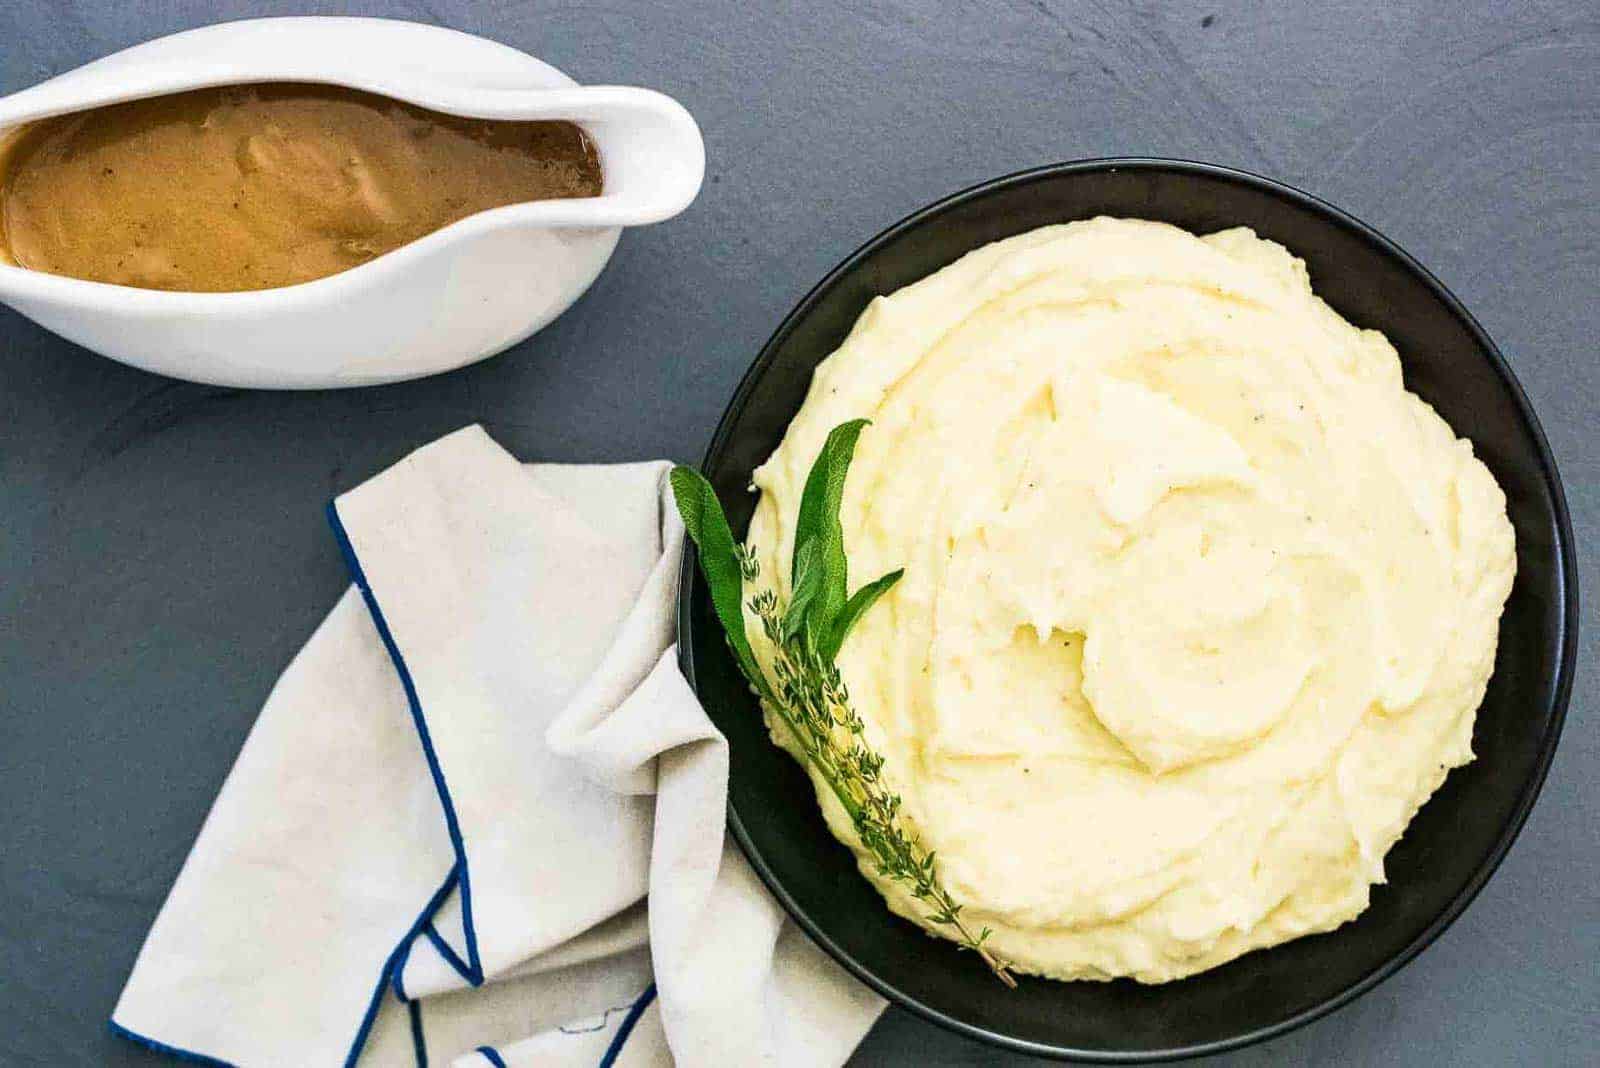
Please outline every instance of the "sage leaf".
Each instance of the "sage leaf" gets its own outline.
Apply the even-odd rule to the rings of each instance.
[[[770,689],[755,657],[745,630],[743,611],[743,580],[739,554],[725,514],[712,486],[701,474],[690,468],[679,466],[670,471],[669,479],[676,505],[688,534],[698,549],[700,569],[706,580],[714,608],[739,667],[753,686],[765,696],[770,696]]]
[[[848,569],[839,514],[846,479],[857,441],[868,420],[857,419],[839,425],[831,431],[809,473],[803,491],[796,521],[794,554],[791,576],[798,576],[802,565],[802,554],[814,551],[818,556],[813,566],[819,571],[819,588],[805,611],[815,634],[825,634],[847,601]]]
[[[819,641],[819,653],[827,663],[834,661],[847,636],[864,613],[904,575],[903,569],[897,569],[859,588],[848,600],[823,633]]]
[[[791,581],[790,600],[783,618],[783,639],[787,641],[796,639],[807,626],[809,610],[822,588],[823,572],[820,562],[821,547],[816,540],[806,543],[795,555],[795,566]]]

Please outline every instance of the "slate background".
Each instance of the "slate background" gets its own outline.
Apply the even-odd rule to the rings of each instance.
[[[735,382],[781,315],[827,269],[872,233],[929,200],[996,174],[1059,159],[1118,154],[1173,155],[1236,165],[1302,185],[1372,223],[1427,263],[1486,324],[1531,395],[1562,468],[1578,533],[1583,587],[1593,604],[1600,515],[1600,310],[1600,10],[1580,0],[1520,4],[1327,0],[1311,3],[826,2],[380,3],[12,2],[0,5],[0,91],[13,91],[129,44],[217,19],[300,12],[381,14],[446,24],[529,50],[588,82],[642,83],[676,95],[704,126],[711,161],[703,196],[683,218],[629,234],[593,291],[543,334],[489,363],[418,383],[348,392],[253,394],[168,381],[97,358],[0,307],[0,1018],[0,1064],[148,1066],[162,1062],[107,1035],[104,1023],[146,930],[271,683],[346,584],[320,512],[325,501],[438,435],[477,419],[521,458],[550,460],[697,459]],[[1420,959],[1358,1002],[1301,1031],[1209,1064],[1582,1064],[1600,1047],[1598,633],[1590,607],[1569,723],[1544,793],[1511,856],[1471,909]],[[891,1010],[861,1046],[852,1066],[1024,1064]]]

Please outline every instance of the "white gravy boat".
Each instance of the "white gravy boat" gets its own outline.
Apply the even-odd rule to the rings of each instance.
[[[611,256],[623,226],[657,223],[682,211],[696,197],[704,175],[704,145],[696,122],[677,101],[647,89],[607,86],[579,87],[564,73],[519,51],[466,33],[383,19],[298,17],[231,22],[177,34],[125,50],[0,100],[0,138],[22,123],[112,103],[215,85],[257,82],[320,82],[365,90],[445,113],[492,119],[563,119],[581,124],[597,147],[605,182],[600,197],[518,203],[469,217],[350,270],[303,284],[258,291],[222,293],[167,292],[78,280],[0,263],[0,299],[63,337],[125,363],[175,377],[220,385],[275,388],[358,386],[407,379],[452,369],[502,351],[547,324],[587,290]]]

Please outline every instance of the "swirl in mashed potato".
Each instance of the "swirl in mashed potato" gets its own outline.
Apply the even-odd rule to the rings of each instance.
[[[945,884],[1018,969],[1063,979],[1172,980],[1356,917],[1383,876],[1383,856],[1450,769],[1470,761],[1473,719],[1493,666],[1499,617],[1514,576],[1513,535],[1495,479],[1429,406],[1405,389],[1396,352],[1381,333],[1352,326],[1314,295],[1303,262],[1244,228],[1200,237],[1161,223],[1103,218],[1042,229],[990,245],[868,307],[843,345],[818,368],[807,401],[754,481],[763,494],[749,534],[766,574],[786,578],[801,487],[829,428],[867,416],[841,512],[853,583],[901,566],[906,575],[845,644],[839,666],[910,821],[937,855]],[[862,863],[894,911],[917,920],[923,909]],[[818,798],[836,835],[855,848],[851,827],[825,789]]]

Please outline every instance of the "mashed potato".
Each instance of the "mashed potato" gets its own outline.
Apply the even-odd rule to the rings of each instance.
[[[868,307],[843,345],[818,368],[809,396],[778,450],[754,475],[762,496],[749,536],[766,573],[787,581],[795,517],[806,473],[831,427],[867,416],[841,513],[853,584],[900,566],[907,574],[846,642],[839,664],[909,821],[937,853],[943,882],[1017,969],[1063,979],[1174,980],[1250,951],[1341,925],[1363,911],[1389,848],[1450,769],[1470,761],[1473,718],[1493,666],[1499,616],[1514,576],[1513,535],[1495,479],[1429,406],[1404,388],[1396,352],[1382,334],[1350,325],[1314,295],[1303,262],[1243,228],[1199,238],[1166,224],[1104,218],[1041,229],[991,245]],[[895,912],[918,920],[921,907],[863,863]],[[825,789],[818,797],[837,836],[855,848],[849,823]]]

